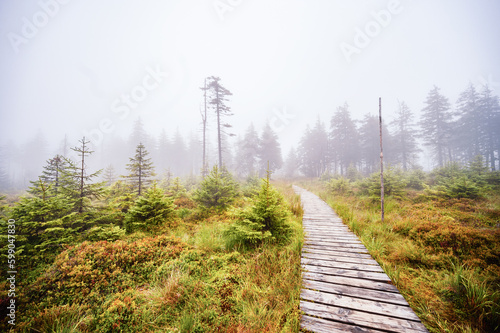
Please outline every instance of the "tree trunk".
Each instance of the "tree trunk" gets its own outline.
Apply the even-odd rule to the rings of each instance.
[[[220,118],[220,112],[219,103],[220,105],[219,96],[219,88],[217,84],[216,89],[216,98],[217,102],[216,106],[217,116],[218,138],[218,143],[219,163],[219,167],[222,168],[222,148],[221,137]]]
[[[139,162],[138,179],[138,195],[141,196],[142,180],[142,149],[143,148],[139,147],[139,159],[138,164]],[[140,144],[142,144],[141,142]]]
[[[84,187],[84,167],[85,147],[85,137],[83,137],[82,146],[82,153],[81,170],[80,189],[80,196],[79,213],[82,213],[83,211],[83,207]]]

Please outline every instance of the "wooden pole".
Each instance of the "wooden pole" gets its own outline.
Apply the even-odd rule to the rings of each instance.
[[[381,103],[381,99],[379,96],[379,118],[380,138],[380,171],[381,191],[381,222],[384,222],[384,188],[383,169],[383,152],[382,131],[382,122]]]

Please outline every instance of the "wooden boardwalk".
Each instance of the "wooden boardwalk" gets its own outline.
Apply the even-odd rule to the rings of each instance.
[[[303,223],[305,234],[305,243],[302,251],[303,283],[300,305],[302,311],[301,328],[306,331],[331,333],[336,332],[428,332],[398,290],[375,260],[369,255],[367,249],[325,202],[315,195],[299,187],[294,186],[295,193],[300,194],[304,210]]]

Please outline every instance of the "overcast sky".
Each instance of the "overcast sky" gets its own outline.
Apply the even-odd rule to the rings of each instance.
[[[147,130],[156,136],[163,127],[171,134],[178,128],[185,133],[199,129],[202,94],[200,89],[206,76],[219,76],[223,85],[234,94],[228,103],[235,115],[229,120],[240,133],[253,121],[259,130],[266,121],[270,122],[282,140],[284,150],[298,141],[306,124],[313,125],[318,116],[327,124],[338,106],[347,102],[354,117],[360,120],[365,113],[378,113],[378,96],[382,97],[384,117],[389,120],[399,100],[405,101],[418,116],[428,91],[436,84],[453,103],[470,82],[478,85],[488,82],[497,95],[500,91],[500,1],[492,0],[403,0],[399,1],[279,0],[110,0],[104,1],[86,0],[1,0],[0,5],[0,145],[10,140],[24,142],[40,130],[53,142],[59,142],[67,133],[74,143],[85,134],[95,140],[105,140],[113,135],[123,135],[129,132],[134,121],[141,116]]]

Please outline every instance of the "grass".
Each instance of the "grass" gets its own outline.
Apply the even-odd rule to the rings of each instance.
[[[224,232],[232,221],[231,213],[213,214],[196,220],[184,207],[182,213],[186,220],[179,220],[174,227],[159,227],[149,232],[136,232],[113,242],[84,242],[67,248],[44,270],[38,270],[29,284],[21,285],[18,312],[23,315],[18,317],[16,328],[19,332],[274,332],[299,332],[300,311],[299,307],[301,280],[300,254],[303,242],[300,201],[290,188],[281,183],[279,187],[284,194],[292,213],[289,219],[293,232],[290,240],[284,244],[266,243],[254,248],[232,248]],[[0,327],[6,328],[6,322],[1,322]],[[8,290],[3,282],[2,290]]]
[[[500,194],[489,193],[485,200],[428,198],[415,191],[400,199],[386,197],[385,214],[385,221],[381,223],[380,212],[380,203],[366,196],[351,194],[338,195],[327,190],[320,182],[309,182],[303,186],[316,193],[328,203],[351,229],[357,234],[373,256],[380,264],[429,330],[433,332],[492,332],[500,329],[500,229],[496,226],[500,212]]]

